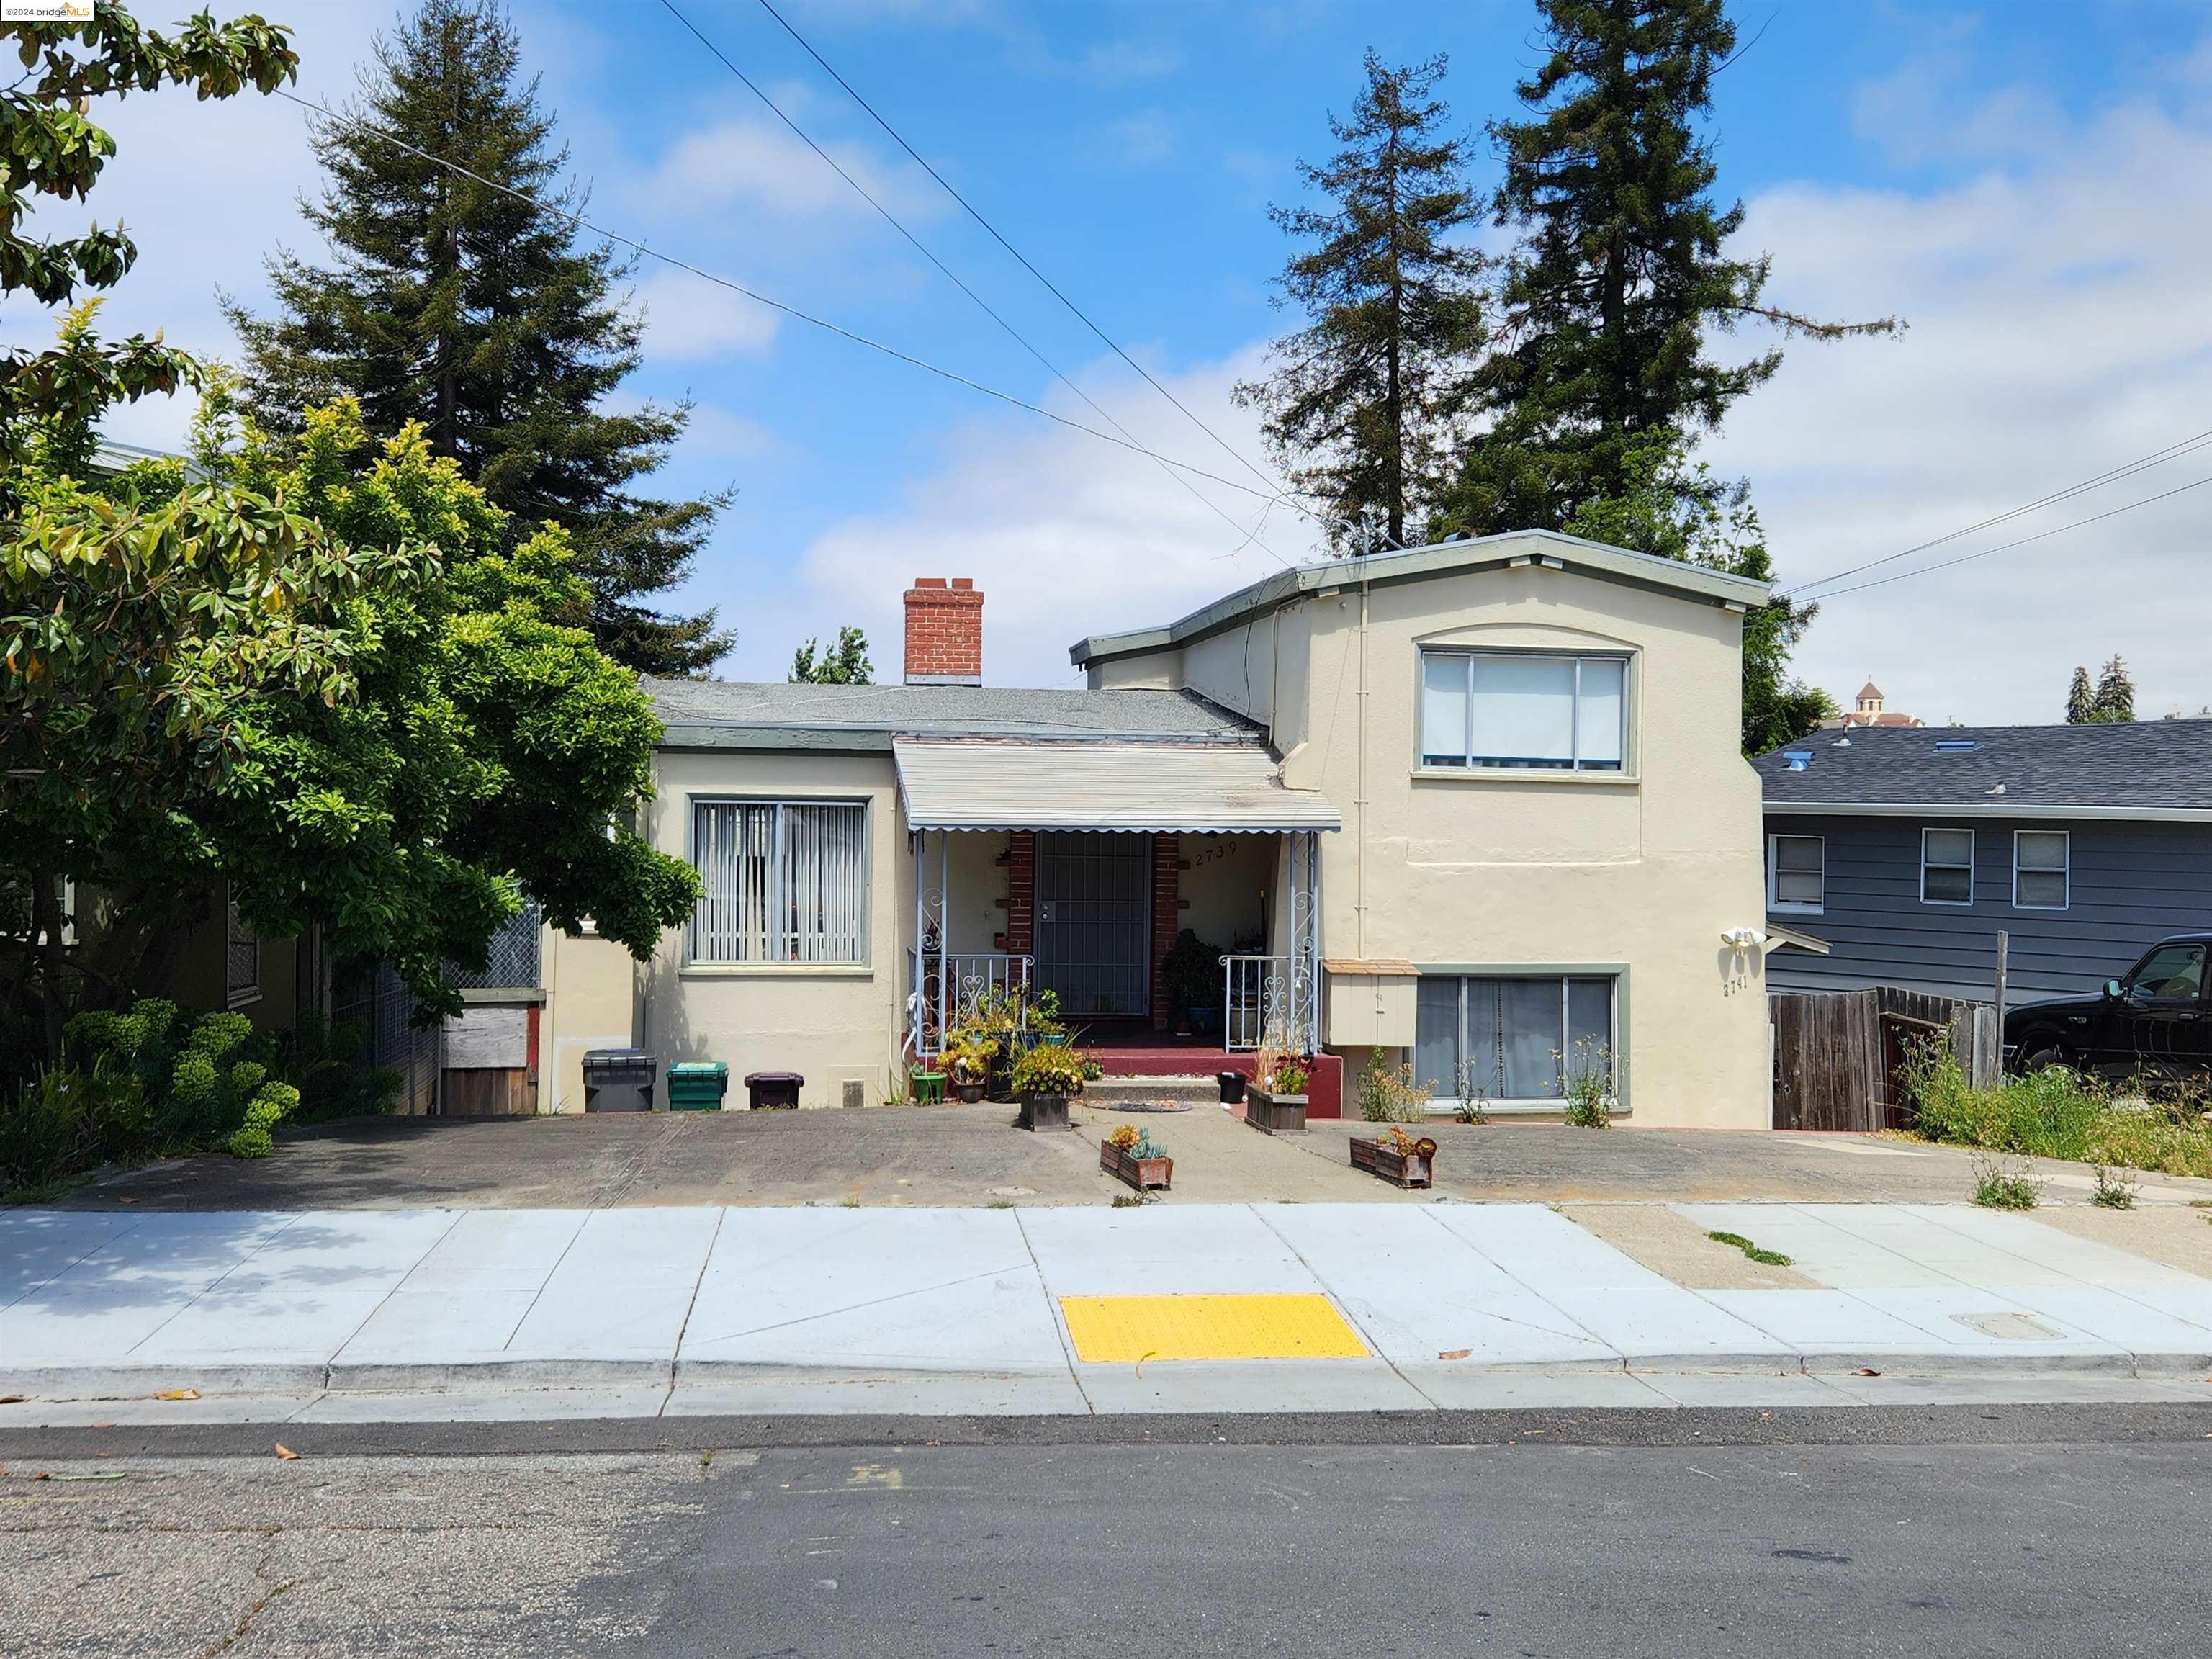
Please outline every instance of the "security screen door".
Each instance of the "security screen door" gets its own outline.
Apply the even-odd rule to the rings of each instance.
[[[1038,837],[1035,933],[1036,973],[1039,987],[1058,993],[1063,1013],[1069,1016],[1139,1016],[1150,1012],[1148,951],[1152,840],[1146,834],[1044,831]]]

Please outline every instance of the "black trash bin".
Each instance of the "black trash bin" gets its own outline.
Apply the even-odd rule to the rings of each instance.
[[[1220,1103],[1229,1106],[1244,1102],[1247,1082],[1246,1075],[1240,1072],[1224,1069],[1217,1073]]]
[[[582,1064],[586,1112],[652,1111],[653,1090],[657,1074],[657,1060],[651,1052],[640,1049],[597,1049],[586,1052]]]
[[[769,1109],[794,1109],[799,1105],[799,1092],[805,1080],[801,1074],[779,1072],[763,1072],[747,1074],[744,1079],[749,1096],[750,1109],[756,1111]]]

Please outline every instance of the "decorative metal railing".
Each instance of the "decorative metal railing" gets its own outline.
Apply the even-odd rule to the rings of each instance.
[[[942,1051],[945,1032],[973,1017],[987,1000],[1026,991],[1032,981],[1034,959],[1032,956],[997,953],[943,954],[926,951],[917,964],[912,951],[908,952],[911,983],[915,987],[908,1001],[908,1047],[917,1059],[933,1058]],[[1015,997],[1018,1029],[1026,1029],[1027,998]]]
[[[1292,957],[1231,954],[1221,957],[1224,978],[1224,1047],[1231,1051],[1250,1051],[1268,1041],[1285,1048],[1304,1048],[1303,998],[1299,994]]]

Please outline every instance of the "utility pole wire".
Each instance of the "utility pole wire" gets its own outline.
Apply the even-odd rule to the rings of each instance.
[[[821,161],[826,164],[910,245],[1047,371],[1125,438],[1135,442],[1134,434],[1060,368],[927,246],[844,166],[830,155],[746,74],[671,0],[660,0],[665,9]],[[1242,538],[1237,549],[1255,543],[1288,569],[1297,567],[1258,537],[1259,523],[1249,530],[1201,493],[1189,480],[1159,461],[1162,470]]]
[[[312,100],[278,88],[273,94],[335,123],[364,131],[424,161],[648,258],[711,283],[768,308],[995,400],[1134,453],[1143,454],[1174,468],[1272,502],[1279,495],[1277,490],[1259,489],[1194,465],[1164,458],[1142,445],[1070,418],[772,297],[732,279],[653,248],[642,241],[602,226],[580,212],[555,205],[430,153],[356,117],[339,113]]]
[[[1916,546],[1785,588],[1778,597],[1795,598],[1810,590],[1911,556],[2073,497],[2212,444],[2212,430],[2208,430],[2070,486]]]
[[[920,167],[1012,257],[1103,343],[1226,453],[1268,488],[1267,493],[1280,498],[1299,494],[1279,478],[1272,478],[1203,421],[1111,337],[1091,317],[1019,251],[923,156],[847,81],[769,0],[758,0],[763,8],[830,77]]]

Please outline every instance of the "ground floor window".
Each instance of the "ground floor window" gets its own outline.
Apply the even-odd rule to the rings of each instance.
[[[1609,975],[1424,975],[1419,985],[1414,1062],[1416,1075],[1437,1103],[1475,1097],[1495,1103],[1554,1103],[1564,1099],[1566,1076],[1595,1069],[1611,1079],[1614,1071],[1616,981]]]
[[[782,803],[699,800],[693,804],[692,854],[703,889],[691,926],[690,957],[694,963],[799,963],[854,964],[864,961],[867,872],[865,805],[858,803]]]

